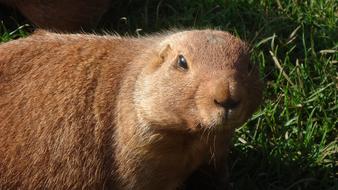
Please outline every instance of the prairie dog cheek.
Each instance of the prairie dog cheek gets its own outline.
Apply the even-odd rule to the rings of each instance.
[[[134,95],[134,100],[136,108],[138,117],[144,118],[147,122],[156,123],[160,123],[164,125],[177,124],[180,120],[176,112],[175,108],[177,104],[172,97],[172,87],[168,86],[164,86],[161,79],[156,80],[157,76],[155,75],[151,75],[147,76],[143,76],[141,80],[137,82]]]

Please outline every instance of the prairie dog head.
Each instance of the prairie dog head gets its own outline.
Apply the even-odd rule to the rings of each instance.
[[[198,130],[202,128],[237,127],[245,122],[258,106],[260,102],[262,88],[257,69],[250,64],[248,49],[245,43],[228,33],[220,31],[208,30],[178,32],[163,39],[155,49],[152,54],[155,58],[150,60],[143,69],[137,79],[134,94],[134,100],[137,112],[138,118],[150,125],[165,129],[186,130]]]

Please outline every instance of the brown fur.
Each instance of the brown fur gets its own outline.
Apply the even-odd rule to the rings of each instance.
[[[41,28],[51,29],[57,31],[72,31],[89,30],[94,28],[98,23],[102,15],[110,8],[111,0],[0,0],[0,2],[8,6],[12,7],[16,9],[27,18],[27,19],[38,27]]]
[[[165,189],[176,189],[193,172],[201,167],[207,166],[221,177],[224,173],[225,161],[231,137],[235,128],[243,123],[259,105],[262,90],[256,69],[249,70],[248,50],[245,44],[238,39],[225,32],[210,30],[194,30],[140,38],[123,38],[116,36],[101,36],[77,34],[59,34],[44,32],[38,32],[29,37],[0,44],[0,189],[146,189],[150,190]],[[215,100],[220,102],[232,99],[240,102],[238,107],[226,109],[216,104]],[[189,66],[188,70],[179,69],[176,63],[178,54],[182,54],[186,59]]]

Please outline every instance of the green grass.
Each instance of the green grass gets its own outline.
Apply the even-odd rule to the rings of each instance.
[[[337,171],[338,135],[337,131],[338,125],[337,81],[338,71],[338,0],[201,0],[175,0],[169,1],[149,0],[145,1],[132,0],[115,4],[111,14],[106,15],[107,21],[100,23],[104,27],[112,27],[120,33],[133,33],[138,29],[142,29],[141,33],[154,32],[171,28],[203,28],[210,27],[229,31],[252,44],[252,61],[260,66],[261,76],[265,83],[264,102],[258,111],[247,124],[238,129],[230,157],[231,183],[234,189],[239,190],[245,189],[256,190],[270,189],[275,190],[334,190],[338,189]],[[12,32],[6,30],[3,25],[0,29],[0,41],[7,41],[27,34],[22,29]],[[127,19],[118,19],[125,16]]]

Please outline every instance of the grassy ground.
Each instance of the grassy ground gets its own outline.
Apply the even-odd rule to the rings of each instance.
[[[210,27],[229,31],[252,44],[252,61],[260,66],[261,76],[264,80],[266,85],[264,102],[260,109],[247,124],[237,130],[234,146],[231,155],[231,183],[234,189],[239,190],[247,189],[254,190],[270,189],[275,190],[330,190],[338,189],[337,155],[338,151],[338,139],[337,135],[338,121],[337,85],[338,77],[338,0],[194,0],[174,0],[170,1],[160,0],[130,0],[123,3],[116,3],[110,14],[107,14],[100,26],[112,28],[122,34],[127,32],[132,34],[138,29],[138,33],[145,33],[163,30],[174,27],[179,28],[203,28]],[[0,30],[0,41],[6,41],[26,34],[25,29],[20,29],[13,32],[2,26]]]

